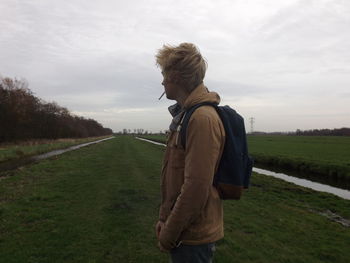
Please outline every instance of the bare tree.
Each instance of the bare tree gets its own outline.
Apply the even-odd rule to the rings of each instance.
[[[48,103],[34,96],[34,95],[28,87],[28,81],[8,78],[0,78],[0,142],[36,138],[56,138],[79,137],[96,136],[112,134],[112,130],[104,127],[99,123],[92,119],[86,119],[82,117],[73,116],[68,109],[60,106],[54,102]]]

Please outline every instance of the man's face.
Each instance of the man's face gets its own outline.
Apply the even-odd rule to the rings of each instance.
[[[169,74],[164,74],[166,73],[162,72],[163,78],[162,84],[164,87],[166,95],[167,98],[171,100],[175,100],[176,99],[176,95],[178,90],[178,86],[170,80]]]

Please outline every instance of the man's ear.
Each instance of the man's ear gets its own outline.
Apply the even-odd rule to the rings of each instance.
[[[177,71],[173,71],[172,73],[171,71],[170,79],[172,83],[177,84],[182,84],[182,80],[179,72]]]

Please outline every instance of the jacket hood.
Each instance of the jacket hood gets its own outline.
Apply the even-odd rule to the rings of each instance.
[[[205,102],[209,102],[217,104],[221,103],[220,102],[220,96],[215,92],[209,92],[207,88],[205,87],[203,83],[202,83],[193,90],[187,98],[184,103],[183,107],[185,110],[199,103]]]

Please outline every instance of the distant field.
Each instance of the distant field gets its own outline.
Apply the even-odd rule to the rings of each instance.
[[[250,136],[249,134],[248,139],[249,153],[253,156],[257,164],[272,165],[278,167],[302,171],[316,173],[325,176],[337,177],[341,179],[346,178],[350,181],[350,137],[322,136]],[[165,136],[155,135],[148,135],[147,138],[153,139],[161,142],[165,142]]]
[[[66,153],[53,160],[46,160],[14,172],[13,176],[0,181],[0,263],[39,262],[168,262],[167,255],[157,251],[154,225],[157,219],[160,199],[160,170],[164,148],[126,136],[118,136],[114,139],[74,151]],[[321,193],[262,175],[253,174],[251,189],[245,193],[240,201],[224,201],[225,221],[225,238],[218,243],[215,258],[218,263],[247,262],[265,263],[278,262],[332,262],[347,263],[350,256],[349,244],[350,234],[349,228],[327,218],[333,213],[350,220],[350,202],[329,194]]]
[[[60,149],[67,148],[71,146],[88,142],[97,140],[108,137],[110,136],[100,136],[98,137],[94,137],[71,139],[44,140],[32,140],[24,142],[14,143],[6,143],[0,144],[0,162],[10,160],[21,158],[23,157],[35,155],[51,151],[56,149]]]
[[[295,169],[308,172],[309,171],[327,176],[333,176],[341,178],[347,177],[350,180],[350,137],[320,136],[248,136],[249,151],[255,158],[258,163],[270,164],[282,167]]]

